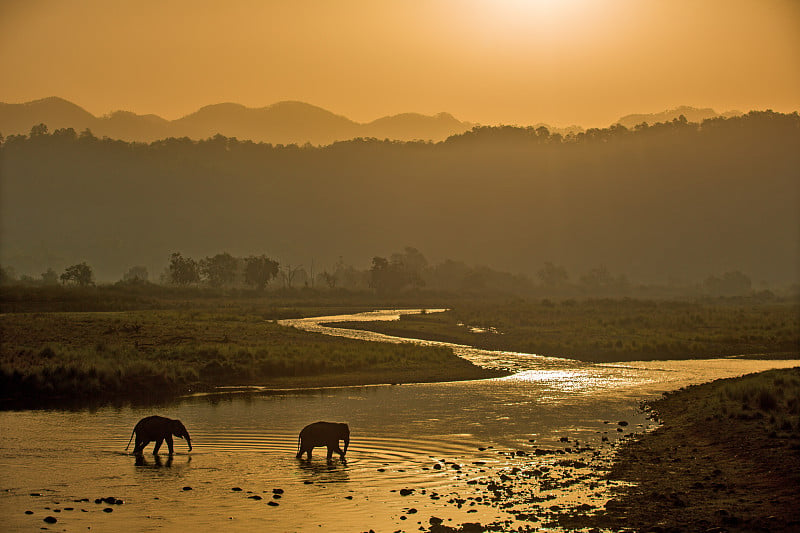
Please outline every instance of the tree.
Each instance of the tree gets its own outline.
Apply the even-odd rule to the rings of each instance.
[[[0,285],[4,285],[12,283],[16,278],[16,273],[12,267],[0,267]]]
[[[703,285],[706,291],[712,295],[717,296],[739,296],[749,294],[752,289],[752,283],[750,278],[739,271],[725,272],[721,278],[715,276],[711,276],[704,281]]]
[[[97,140],[97,139],[89,128],[85,128],[79,135],[79,140],[86,142],[89,141],[93,141]]]
[[[280,273],[283,284],[285,288],[291,288],[296,277],[301,271],[305,272],[303,269],[302,265],[294,267],[290,265],[285,265],[280,269]]]
[[[409,286],[416,288],[424,286],[424,281],[421,277],[420,270],[427,262],[417,250],[412,248],[406,248],[406,254],[393,254],[391,262],[385,258],[377,256],[373,258],[370,270],[370,287],[381,293],[398,291]]]
[[[48,268],[47,271],[41,274],[42,282],[46,285],[57,285],[59,278],[58,274],[51,268]]]
[[[47,135],[48,131],[48,127],[43,123],[40,123],[31,127],[30,134],[31,138],[43,136]]]
[[[549,261],[544,264],[543,268],[538,271],[537,275],[544,286],[554,288],[561,287],[565,285],[569,277],[566,269],[562,266],[555,265]]]
[[[134,283],[139,282],[147,282],[149,278],[149,274],[147,268],[144,266],[133,266],[124,274],[122,280],[126,282],[130,282]]]
[[[212,257],[208,257],[200,261],[200,271],[210,286],[217,288],[232,284],[236,277],[236,273],[238,262],[234,257],[227,253],[221,253]]]
[[[327,285],[329,289],[335,289],[338,279],[335,273],[331,274],[326,270],[319,274],[319,278]]]
[[[192,283],[196,283],[200,281],[199,266],[197,262],[190,258],[184,258],[180,253],[176,252],[170,256],[169,275],[170,280],[173,284],[186,286]]]
[[[94,283],[93,278],[93,272],[90,266],[84,262],[67,267],[60,277],[63,284],[74,283],[79,286],[83,287],[95,284]]]
[[[244,275],[245,283],[254,287],[259,290],[264,290],[267,284],[278,275],[279,269],[279,263],[270,259],[264,255],[259,256],[250,256],[245,259],[245,271]]]

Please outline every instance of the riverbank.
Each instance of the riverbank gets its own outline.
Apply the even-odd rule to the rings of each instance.
[[[733,299],[715,299],[684,301],[616,299],[551,301],[461,302],[446,312],[404,316],[394,322],[330,323],[330,326],[372,331],[389,335],[462,344],[490,350],[522,352],[574,359],[590,362],[712,358],[736,356],[772,359],[797,359],[800,355],[800,303],[795,299],[744,297]]]
[[[625,484],[598,515],[584,517],[562,517],[561,524],[570,527],[594,527],[619,531],[772,531],[798,531],[800,525],[800,368],[769,371],[690,387],[668,394],[662,399],[649,403],[649,407],[662,420],[662,426],[653,432],[638,436],[621,447],[607,479]]]
[[[259,386],[286,388],[462,380],[495,377],[503,373],[480,368],[456,356],[449,348],[367,342],[300,331],[268,321],[257,315],[220,309],[214,312],[166,310],[132,311],[109,313],[17,313],[0,315],[0,388],[4,400],[0,407],[30,407],[38,405],[123,402],[144,403],[161,402],[187,393],[211,391],[222,386]]]
[[[599,448],[588,446],[552,450],[548,453],[567,452],[555,465],[565,464],[574,467],[565,472],[556,472],[543,460],[535,467],[523,465],[507,474],[490,480],[485,498],[506,509],[529,506],[518,518],[526,518],[534,529],[541,526],[569,531],[606,531],[662,533],[787,532],[800,531],[800,399],[800,366],[726,379],[680,389],[644,406],[652,418],[659,418],[662,425],[650,433],[626,433],[617,444],[605,440]],[[501,523],[464,523],[459,526],[431,522],[429,533],[459,533],[509,530]],[[591,490],[570,506],[543,504],[553,497],[544,490],[566,490],[578,480],[588,484]],[[612,492],[605,506],[596,506],[591,498]],[[621,421],[619,431],[629,430],[627,422]],[[608,487],[598,494],[595,490],[602,485]],[[530,496],[538,488],[542,493]]]

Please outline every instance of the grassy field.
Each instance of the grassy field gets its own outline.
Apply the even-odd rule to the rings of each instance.
[[[346,327],[372,330],[392,335],[460,343],[488,349],[507,350],[599,362],[634,360],[701,358],[744,355],[762,357],[797,358],[800,353],[800,301],[751,299],[692,301],[594,300],[553,302],[548,300],[499,303],[479,303],[461,302],[448,312],[423,315],[405,315],[400,321],[388,323],[347,323]]]
[[[275,319],[337,314],[396,307],[452,307],[451,312],[404,316],[399,322],[364,324],[360,327],[402,336],[449,341],[492,349],[511,350],[596,361],[706,357],[733,355],[796,358],[800,349],[800,308],[797,301],[750,299],[702,301],[587,300],[583,301],[477,301],[464,298],[453,300],[429,293],[382,299],[371,293],[303,290],[260,292],[183,289],[155,286],[118,285],[83,289],[58,287],[2,287],[0,295],[0,397],[13,400],[52,399],[148,400],[221,386],[262,385],[281,387],[469,379],[495,375],[457,358],[449,349],[370,343],[305,333],[274,324]]]
[[[9,399],[54,398],[75,399],[122,398],[142,401],[226,385],[274,385],[279,386],[472,379],[494,375],[455,356],[449,349],[363,342],[303,332],[265,320],[262,315],[243,312],[241,308],[221,306],[212,311],[159,310],[110,312],[8,313],[0,315],[0,389]]]

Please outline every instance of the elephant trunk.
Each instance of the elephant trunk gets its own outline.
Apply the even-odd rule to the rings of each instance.
[[[346,455],[349,444],[349,436],[348,436],[344,438],[344,445],[343,456]]]
[[[188,431],[184,433],[183,437],[186,441],[188,445],[188,451],[192,451],[192,446],[190,437]]]

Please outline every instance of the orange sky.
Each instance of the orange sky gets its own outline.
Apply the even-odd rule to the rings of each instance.
[[[49,96],[61,96],[98,115],[121,109],[174,119],[208,104],[230,101],[256,108],[284,100],[306,101],[362,122],[408,110],[429,114],[446,110],[463,120],[487,123],[606,126],[627,113],[656,112],[682,105],[728,110],[772,109],[787,112],[800,110],[800,0],[333,0],[329,1],[203,0],[0,0],[0,101],[18,103]]]

